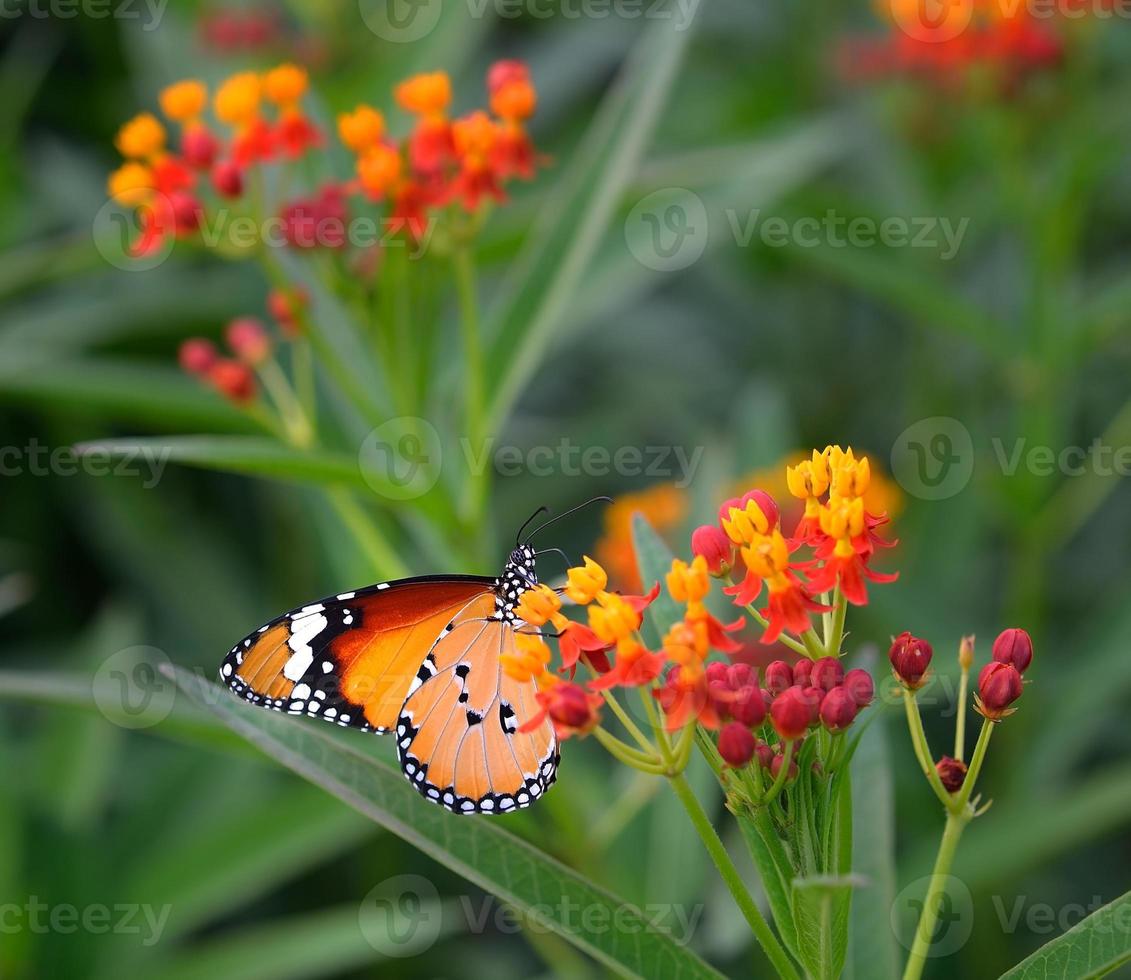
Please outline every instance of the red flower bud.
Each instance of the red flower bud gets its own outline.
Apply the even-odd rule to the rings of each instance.
[[[720,661],[712,661],[705,666],[705,675],[709,683],[717,682],[726,686],[728,678],[728,665]]]
[[[211,170],[211,179],[213,186],[219,195],[226,198],[237,198],[243,193],[243,177],[241,168],[232,160],[221,160],[214,164]]]
[[[766,769],[770,769],[775,754],[771,746],[763,740],[758,740],[755,748],[755,752],[759,765]]]
[[[793,665],[793,683],[803,687],[811,686],[814,661],[804,658]]]
[[[967,770],[966,763],[945,755],[936,763],[936,770],[945,789],[950,793],[955,793],[962,787]]]
[[[857,705],[851,692],[843,686],[834,688],[826,694],[820,706],[820,718],[824,726],[831,732],[841,732],[847,729],[855,719],[858,709]]]
[[[219,358],[215,346],[209,341],[203,338],[191,338],[186,340],[180,345],[178,353],[178,360],[182,369],[191,374],[198,375],[204,375]]]
[[[293,286],[286,289],[274,289],[267,295],[267,309],[286,337],[293,338],[300,334],[299,314],[309,305],[309,294],[303,286]]]
[[[862,669],[857,668],[847,672],[844,678],[843,687],[851,693],[858,708],[862,709],[872,702],[874,695],[874,688],[873,681],[869,673]]]
[[[734,563],[734,546],[717,525],[704,525],[696,528],[691,537],[691,549],[694,556],[701,556],[705,559],[709,573],[716,577],[727,575]]]
[[[775,753],[771,761],[770,770],[772,776],[775,780],[780,772],[785,758],[780,754]],[[788,772],[786,777],[786,781],[790,781],[796,778],[798,774],[798,768],[796,762],[791,760]]]
[[[810,712],[810,718],[809,722],[810,726],[817,725],[820,721],[820,708],[826,693],[821,688],[814,686],[810,686],[802,689],[802,694]]]
[[[977,707],[986,718],[997,722],[1012,712],[1011,705],[1020,698],[1023,690],[1023,683],[1020,672],[1011,664],[991,661],[982,670],[979,676],[979,701]]]
[[[203,170],[211,167],[219,150],[219,141],[205,125],[195,125],[186,129],[182,137],[181,146],[182,155],[186,163],[195,168]]]
[[[749,491],[740,498],[730,498],[720,506],[719,513],[720,522],[725,518],[729,518],[729,513],[732,507],[742,511],[750,500],[754,500],[767,519],[771,528],[777,526],[779,519],[779,509],[772,496],[763,490],[756,489]]]
[[[183,191],[173,191],[166,197],[176,233],[181,234],[188,234],[195,231],[199,228],[202,217],[202,207],[199,200],[193,194]]]
[[[750,665],[743,663],[735,663],[726,668],[726,680],[731,690],[737,691],[756,683],[757,679],[755,674]]]
[[[738,722],[731,722],[724,726],[720,732],[718,739],[718,750],[720,755],[727,764],[733,768],[739,768],[746,765],[754,755],[756,746],[754,736],[746,726]]]
[[[823,657],[814,662],[811,669],[811,679],[810,683],[826,692],[830,692],[844,680],[844,671],[840,660],[835,657]],[[797,673],[795,669],[794,676],[795,682],[797,682]]]
[[[889,658],[896,676],[904,684],[913,690],[922,686],[933,654],[931,646],[927,641],[913,636],[907,630],[893,639],[889,654]]]
[[[992,652],[993,661],[1010,664],[1020,673],[1024,673],[1031,663],[1033,655],[1033,645],[1030,636],[1023,628],[1009,628],[1000,633],[993,643]]]
[[[775,730],[781,738],[787,741],[797,739],[804,735],[812,721],[816,709],[810,706],[810,700],[800,687],[789,687],[776,698],[770,707],[770,717]]]
[[[789,664],[784,661],[778,660],[770,663],[765,669],[765,681],[767,689],[773,694],[779,695],[794,684],[794,673]]]
[[[212,364],[208,371],[208,380],[222,395],[237,404],[243,405],[253,400],[258,392],[254,373],[247,365],[235,360],[219,359]]]
[[[270,356],[271,350],[270,338],[262,323],[254,317],[239,317],[229,323],[225,334],[228,345],[240,360],[252,366],[260,365]]]
[[[571,682],[563,682],[552,686],[551,691],[552,695],[548,700],[547,708],[549,716],[558,725],[566,729],[583,731],[596,722],[595,699],[583,687]]]
[[[734,694],[730,706],[730,714],[735,720],[751,728],[759,727],[765,719],[767,710],[760,691],[756,686],[750,685],[741,689]]]

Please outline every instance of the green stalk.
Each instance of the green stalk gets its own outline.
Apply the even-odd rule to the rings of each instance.
[[[954,758],[960,761],[964,760],[965,744],[966,701],[968,685],[969,668],[963,667],[960,676],[960,683],[957,704]]]
[[[654,775],[662,775],[667,772],[663,762],[653,754],[649,755],[635,749],[625,743],[601,727],[593,729],[593,734],[604,748],[616,759],[629,767]]]
[[[327,487],[324,491],[340,518],[382,575],[387,578],[398,578],[407,576],[409,571],[381,530],[360,507],[349,492],[340,487]]]
[[[831,628],[825,633],[825,656],[839,657],[843,639],[847,608],[847,601],[838,584],[835,590],[833,600],[834,609],[832,615]]]
[[[912,947],[903,974],[903,980],[919,980],[925,965],[937,921],[946,880],[950,871],[961,834],[971,817],[964,812],[950,811],[932,872]]]
[[[925,776],[940,801],[949,809],[953,806],[954,801],[942,784],[929,749],[922,723],[917,701],[914,692],[903,687],[903,693],[909,729],[915,753]]]
[[[800,976],[747,890],[726,849],[684,776],[680,774],[669,778],[670,785],[684,807],[716,867],[763,950],[773,965],[779,976],[788,980],[800,980]]]

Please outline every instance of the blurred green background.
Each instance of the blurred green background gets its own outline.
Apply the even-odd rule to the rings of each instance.
[[[373,9],[341,1],[221,9],[171,1],[161,13],[111,0],[118,17],[6,6],[0,57],[0,446],[9,448],[0,485],[0,903],[169,907],[159,942],[134,932],[19,928],[0,933],[0,977],[61,977],[590,976],[603,970],[553,937],[489,925],[483,937],[467,928],[484,895],[440,865],[190,713],[156,677],[156,712],[134,731],[91,703],[90,676],[135,668],[138,646],[209,677],[234,640],[286,607],[383,577],[312,485],[169,466],[156,483],[35,460],[97,438],[254,431],[243,416],[175,370],[176,345],[190,333],[216,337],[230,317],[262,310],[267,284],[256,268],[188,250],[147,273],[115,269],[93,244],[116,127],[171,81],[296,58],[310,64],[323,118],[363,100],[387,107],[391,82],[421,68],[451,71],[459,110],[481,103],[485,67],[500,56],[526,59],[542,97],[531,131],[552,162],[492,217],[478,243],[485,305],[499,295],[580,174],[597,174],[580,214],[597,216],[558,251],[554,270],[582,263],[544,317],[545,336],[496,439],[517,447],[675,447],[698,462],[687,475],[669,455],[658,472],[576,472],[560,463],[495,475],[482,547],[464,547],[389,501],[362,498],[411,571],[496,572],[520,519],[543,502],[559,509],[596,493],[643,494],[605,517],[596,509],[560,526],[552,544],[624,559],[624,514],[641,506],[679,551],[728,491],[807,445],[853,444],[886,473],[902,577],[849,619],[854,648],[885,648],[888,636],[907,628],[935,643],[940,692],[952,690],[959,636],[976,632],[983,659],[997,629],[1022,624],[1034,634],[1038,658],[1019,711],[995,737],[982,785],[997,802],[964,839],[955,872],[969,890],[951,950],[928,966],[928,976],[995,976],[1131,881],[1131,563],[1129,335],[1131,222],[1131,39],[1123,19],[1098,15],[1053,25],[1060,55],[1038,66],[1000,60],[930,71],[888,72],[873,51],[896,35],[865,3],[701,1],[692,30],[596,5],[551,3],[501,8],[444,2],[436,28],[411,43],[390,42],[366,27]],[[630,899],[703,909],[690,945],[729,975],[764,975],[767,968],[666,789],[634,780],[585,742],[567,744],[559,786],[536,811],[506,818],[505,825]],[[927,873],[943,822],[917,771],[898,713],[884,716],[891,766],[865,789],[898,852],[892,895]],[[434,882],[444,914],[435,944],[399,958],[369,942],[358,925],[360,903],[380,881],[411,873]],[[611,86],[625,66],[644,79],[636,110],[655,118],[607,169],[581,166],[627,125],[608,115]],[[922,242],[848,243],[801,218],[879,228],[887,218],[925,232]],[[228,48],[214,37],[216,18],[234,11],[269,22],[266,38]],[[949,748],[951,712],[944,695],[926,719],[937,752]],[[445,371],[459,371],[453,318],[444,315]],[[881,929],[909,935],[907,895]],[[389,745],[357,735],[351,743],[390,758]],[[954,250],[941,239],[942,222],[964,230]],[[787,228],[780,241],[761,234],[771,217]]]

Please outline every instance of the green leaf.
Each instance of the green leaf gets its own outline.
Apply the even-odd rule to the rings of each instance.
[[[634,177],[676,75],[685,48],[692,33],[690,25],[677,28],[674,18],[656,17],[636,44],[622,73],[601,106],[567,172],[560,178],[556,195],[549,201],[507,288],[502,305],[493,312],[486,332],[491,344],[487,361],[494,369],[487,388],[494,393],[488,411],[487,431],[496,431],[551,346],[560,317],[576,300],[581,284],[626,187]]]
[[[671,566],[673,555],[670,549],[644,516],[639,513],[633,515],[632,528],[634,546],[639,574],[646,590],[651,588],[654,583],[662,583]],[[682,616],[677,603],[662,588],[655,601],[649,607],[641,630],[646,643],[653,648],[658,648],[663,636]]]
[[[894,903],[896,874],[894,863],[895,844],[892,769],[884,719],[879,717],[866,727],[857,745],[852,762],[853,848],[853,869],[863,878],[863,885],[853,897],[850,921],[848,976],[860,980],[894,980],[898,975],[898,959],[894,936],[890,926],[890,911]]]
[[[105,417],[128,419],[136,424],[183,428],[189,427],[232,432],[263,431],[261,427],[216,394],[172,367],[141,366],[106,360],[83,360],[61,361],[46,349],[5,352],[0,362],[0,400],[41,405],[56,411],[69,409]]]
[[[295,771],[473,883],[489,891],[615,970],[635,976],[675,979],[721,976],[660,928],[651,925],[643,913],[500,827],[498,818],[458,816],[423,801],[399,771],[302,722],[247,708],[206,682],[180,669],[174,674],[183,691],[277,761]],[[618,927],[586,929],[585,922],[615,923]],[[588,910],[584,919],[569,910]]]
[[[1001,980],[1084,980],[1106,976],[1131,961],[1131,893],[1127,893],[1093,913],[1062,935],[1046,944],[1002,976]]]
[[[799,950],[806,969],[817,980],[834,980],[841,976],[847,950],[848,917],[852,892],[864,882],[857,876],[838,876],[818,875],[794,879],[792,888],[794,915],[797,926]]]
[[[797,929],[794,919],[791,884],[794,876],[794,869],[788,853],[774,826],[772,819],[766,807],[760,807],[754,814],[740,813],[735,815],[743,837],[756,866],[780,936],[790,953],[800,960]]]

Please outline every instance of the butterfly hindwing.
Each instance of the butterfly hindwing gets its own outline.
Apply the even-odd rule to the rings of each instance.
[[[517,682],[504,673],[499,666],[500,655],[513,649],[515,628],[512,624],[496,616],[478,619],[469,607],[436,642],[407,698],[397,723],[398,752],[404,773],[423,796],[458,813],[507,812],[529,806],[545,792],[555,779],[558,760],[557,739],[549,720],[530,733],[518,732],[518,728],[538,713],[533,682]]]
[[[254,704],[297,715],[318,717],[341,726],[376,732],[388,731],[396,722],[400,708],[437,637],[468,606],[493,610],[495,580],[478,576],[447,576],[405,579],[336,595],[293,610],[264,625],[232,648],[221,667],[221,678],[237,695]]]

